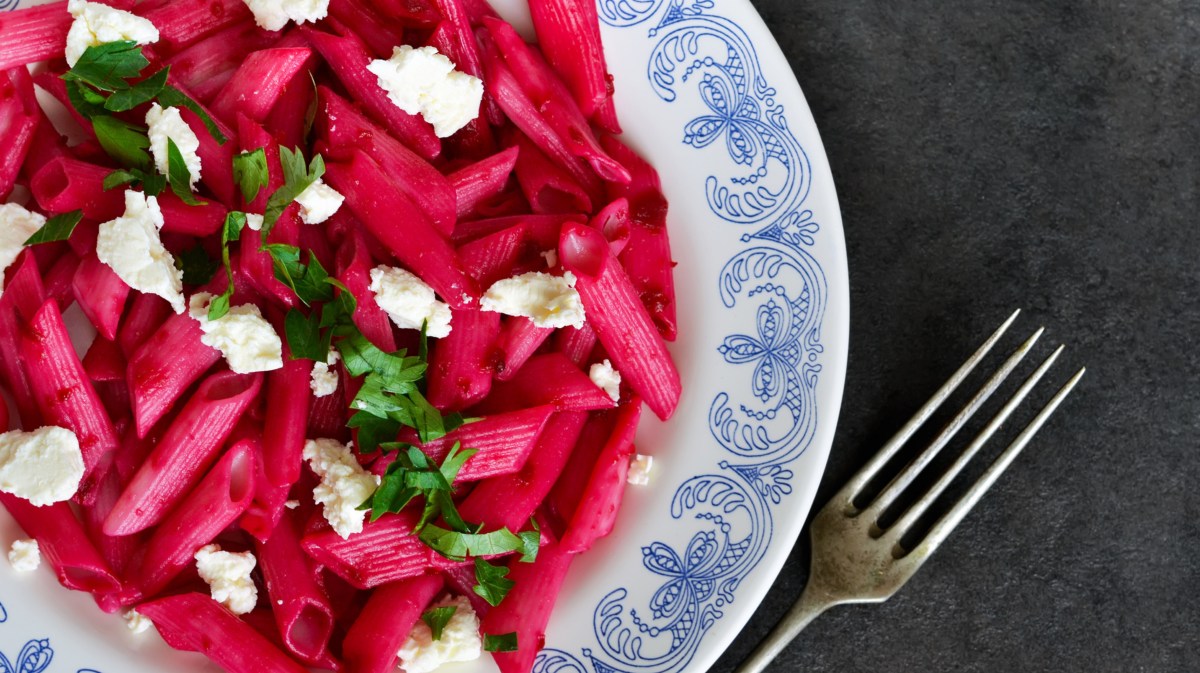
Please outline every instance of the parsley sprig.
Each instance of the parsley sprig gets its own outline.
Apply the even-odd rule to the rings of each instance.
[[[457,611],[457,607],[453,605],[431,608],[422,613],[421,620],[430,628],[432,640],[437,641],[441,640],[443,632],[446,627]]]

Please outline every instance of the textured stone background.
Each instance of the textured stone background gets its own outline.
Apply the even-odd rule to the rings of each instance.
[[[1057,383],[1082,364],[1090,369],[1077,393],[916,578],[885,605],[838,607],[813,622],[772,671],[1198,671],[1200,662],[1200,286],[1197,182],[1200,177],[1200,1],[909,0],[895,3],[854,0],[754,0],[790,60],[822,132],[843,207],[852,283],[852,333],[846,404],[819,502],[824,502],[1015,306],[1027,309],[1006,346],[1042,324],[1049,328],[1040,355],[1061,341],[1069,348],[1052,376]],[[714,671],[731,671],[799,595],[808,574],[807,533],[764,604]]]

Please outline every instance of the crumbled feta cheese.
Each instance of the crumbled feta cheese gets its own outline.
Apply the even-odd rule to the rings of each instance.
[[[430,607],[455,606],[455,611],[443,630],[439,640],[434,640],[429,626],[422,620],[418,620],[407,640],[398,652],[401,666],[406,673],[429,673],[448,663],[473,661],[481,656],[482,650],[479,620],[466,597],[447,598],[435,603]]]
[[[38,541],[30,539],[31,540],[18,540],[14,541],[8,554],[8,559],[14,570],[22,573],[33,572],[40,566],[41,556]]]
[[[31,212],[17,204],[9,203],[0,206],[0,296],[3,292],[5,271],[16,259],[24,248],[24,242],[46,224],[46,218],[39,214]]]
[[[343,204],[345,197],[334,189],[318,179],[294,199],[300,208],[300,215],[303,222],[307,224],[319,224],[324,222],[334,215]]]
[[[575,289],[576,278],[570,271],[560,276],[537,272],[530,272],[494,283],[482,297],[481,310],[498,312],[507,315],[530,318],[537,327],[558,328],[569,326],[580,328],[585,324],[584,308],[579,294]]]
[[[40,507],[68,500],[76,494],[84,473],[84,464],[81,450],[76,433],[60,427],[46,426],[32,432],[15,430],[0,435],[0,491],[28,500],[32,505]]]
[[[592,364],[589,370],[589,378],[599,387],[605,391],[614,402],[619,402],[621,378],[620,373],[613,368],[609,360],[605,359],[602,363],[596,363]]]
[[[140,634],[146,632],[154,624],[151,620],[140,613],[136,610],[131,610],[125,613],[124,618],[126,626],[131,633],[136,634]]]
[[[243,0],[254,15],[256,23],[262,28],[269,31],[280,31],[290,19],[299,25],[306,22],[316,22],[326,18],[328,12],[329,0]]]
[[[437,300],[434,290],[415,275],[403,269],[383,266],[372,269],[370,289],[375,296],[375,303],[387,313],[393,322],[401,329],[421,329],[423,323],[428,321],[427,332],[430,337],[439,338],[447,336],[451,330],[451,313],[448,305]]]
[[[177,269],[172,255],[162,244],[159,232],[165,223],[156,198],[137,191],[125,190],[125,212],[123,216],[100,225],[96,249],[97,258],[107,265],[130,287],[144,293],[157,295],[167,300],[178,314],[184,311],[184,298],[182,292],[182,271]]]
[[[300,504],[298,500],[287,500],[284,504],[285,508],[292,510],[298,508]]]
[[[198,550],[194,556],[200,577],[209,584],[213,600],[223,604],[235,614],[245,614],[251,612],[257,603],[258,593],[257,588],[250,575],[258,563],[252,552],[234,553],[222,551],[218,545],[210,544]]]
[[[654,461],[653,457],[639,454],[636,454],[631,460],[627,478],[627,483],[638,486],[644,486],[649,484]]]
[[[339,380],[337,371],[330,368],[340,360],[340,355],[336,350],[330,349],[326,362],[318,362],[314,364],[311,374],[310,388],[316,398],[326,397],[337,391]]]
[[[544,258],[548,268],[554,268],[558,266],[558,258],[556,250],[551,249],[540,253],[540,256]]]
[[[168,140],[173,141],[179,150],[189,172],[190,186],[193,190],[201,175],[202,162],[197,153],[199,146],[199,140],[196,134],[183,119],[178,108],[173,107],[163,108],[156,101],[147,112],[145,119],[147,125],[151,151],[158,171],[165,176],[169,175],[169,161]]]
[[[405,45],[395,48],[390,60],[375,60],[367,66],[368,71],[377,76],[379,86],[387,92],[390,100],[398,107],[410,114],[419,114],[434,127],[436,135],[443,138],[454,134],[478,116],[483,93],[483,84],[480,79],[455,69],[455,64],[431,46],[416,48]]]
[[[73,67],[88,48],[111,42],[132,41],[144,46],[157,42],[159,38],[159,32],[152,22],[129,12],[109,7],[103,4],[81,0],[70,0],[67,7],[69,12],[75,19],[70,28],[67,35],[65,54],[68,65]]]
[[[323,506],[324,517],[343,540],[362,530],[367,512],[358,509],[375,491],[381,482],[381,478],[365,471],[352,453],[350,445],[344,445],[333,439],[307,440],[302,454],[321,481],[314,489],[314,501]]]
[[[246,216],[246,226],[255,231],[260,231],[264,225],[264,216],[259,214],[247,213]]]
[[[202,343],[218,350],[222,353],[232,371],[239,374],[270,371],[282,368],[282,341],[271,325],[262,316],[258,306],[250,304],[231,307],[226,315],[214,321],[208,319],[208,309],[213,296],[208,293],[197,293],[191,297],[189,314],[198,321],[203,332]]]

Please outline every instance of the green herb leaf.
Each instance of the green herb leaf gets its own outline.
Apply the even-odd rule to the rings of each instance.
[[[232,285],[221,295],[213,298],[210,303],[207,318],[211,321],[218,320],[223,317],[229,312],[233,290]]]
[[[431,525],[422,530],[419,537],[428,546],[447,558],[454,560],[464,559],[468,556],[494,556],[524,549],[524,541],[505,527],[489,533],[463,533]]]
[[[201,245],[197,244],[193,247],[185,250],[176,258],[176,266],[183,271],[183,283],[187,285],[203,285],[212,280],[221,265],[220,261],[211,257]]]
[[[396,461],[389,465],[376,491],[364,506],[372,511],[371,521],[376,521],[386,513],[397,513],[421,494],[419,490],[407,484],[405,477],[407,470],[398,458]]]
[[[264,148],[260,147],[252,152],[243,152],[233,158],[233,172],[244,199],[248,203],[255,201],[260,191],[269,183],[269,171]]]
[[[300,149],[290,150],[285,147],[280,147],[281,164],[284,176],[284,184],[270,196],[264,214],[264,224],[262,230],[263,241],[266,241],[269,234],[283,212],[298,196],[325,174],[325,166],[323,158],[319,155],[314,156],[309,165],[305,166],[303,153]]]
[[[167,66],[149,77],[131,87],[119,89],[108,98],[104,105],[107,110],[115,112],[121,112],[131,110],[154,99],[161,93],[167,82],[170,66]]]
[[[519,560],[523,563],[533,563],[536,559],[540,550],[541,538],[540,529],[536,521],[531,520],[533,530],[518,533],[518,537],[522,540],[522,554]]]
[[[211,116],[197,102],[177,88],[168,84],[163,89],[157,98],[163,107],[181,107],[187,109],[199,117],[211,136],[222,146],[229,140],[221,131]]]
[[[139,181],[140,177],[137,173],[127,170],[116,170],[106,176],[103,181],[102,186],[105,191],[107,191]]]
[[[149,63],[142,53],[141,47],[134,41],[118,41],[88,47],[73,67],[61,77],[67,80],[84,82],[104,91],[115,92],[129,88],[124,80],[137,77]]]
[[[66,90],[69,102],[84,118],[91,119],[97,116],[108,115],[104,106],[107,98],[80,80],[66,83]]]
[[[399,423],[389,418],[384,418],[362,411],[358,411],[350,419],[346,426],[358,429],[357,439],[360,452],[371,453],[377,451],[382,444],[393,441],[399,433],[401,427]]]
[[[173,192],[187,205],[196,206],[208,205],[205,202],[197,200],[193,194],[191,184],[191,175],[181,152],[173,139],[168,138],[168,179]]]
[[[239,241],[241,234],[247,223],[247,215],[239,211],[232,211],[227,214],[222,231],[222,245],[227,247],[228,243]]]
[[[108,155],[127,168],[136,168],[144,170],[151,170],[151,160],[147,150],[150,144],[145,127],[130,124],[112,116],[97,116],[92,119],[93,129],[99,143]]]
[[[498,635],[484,634],[483,650],[490,652],[513,652],[518,651],[518,634],[514,632]]]
[[[338,342],[338,347],[346,367],[353,377],[359,377],[375,371],[387,383],[386,389],[397,394],[403,394],[416,389],[416,384],[425,373],[427,365],[414,357],[406,357],[404,351],[389,355],[375,346],[360,333],[355,333]]]
[[[475,558],[474,563],[477,584],[473,588],[474,592],[494,607],[500,604],[515,584],[512,580],[507,579],[509,570],[506,566],[494,565],[483,559]]]
[[[222,230],[222,239],[221,246],[222,264],[226,270],[227,284],[225,291],[219,296],[214,298],[209,305],[208,320],[217,320],[225,316],[229,312],[231,300],[235,290],[234,279],[231,265],[229,244],[240,239],[242,229],[246,226],[247,218],[245,212],[233,211],[227,214]]]
[[[76,210],[49,218],[45,224],[25,241],[25,246],[68,240],[75,229],[82,219],[82,210]]]
[[[285,318],[285,332],[292,359],[305,359],[322,362],[327,360],[330,348],[328,331],[322,334],[319,324],[319,317],[314,313],[307,317],[297,309],[290,309]]]
[[[440,641],[444,630],[456,612],[457,607],[453,605],[439,607],[431,608],[427,610],[421,615],[421,619],[430,629],[434,641]]]
[[[156,172],[148,173],[139,169],[119,169],[107,175],[102,184],[105,191],[128,185],[140,185],[145,193],[149,196],[157,196],[166,188],[166,177]]]
[[[357,300],[347,287],[335,278],[330,277],[326,282],[339,291],[334,300],[325,304],[322,308],[321,328],[334,327],[348,327],[357,332],[353,325],[353,315],[357,308]]]

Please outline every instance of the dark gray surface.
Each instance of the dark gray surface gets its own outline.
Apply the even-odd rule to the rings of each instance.
[[[1015,306],[1027,309],[1018,331],[1046,324],[1048,340],[1069,344],[1056,382],[1082,364],[1090,369],[1077,393],[940,551],[896,597],[883,605],[836,607],[813,623],[775,665],[772,671],[1200,671],[1200,348],[1200,250],[1198,184],[1200,177],[1200,2],[925,0],[891,3],[850,0],[754,0],[791,61],[822,132],[843,207],[852,286],[850,366],[839,432],[818,502],[826,500]],[[714,671],[731,671],[799,595],[808,574],[807,531],[766,601]]]

